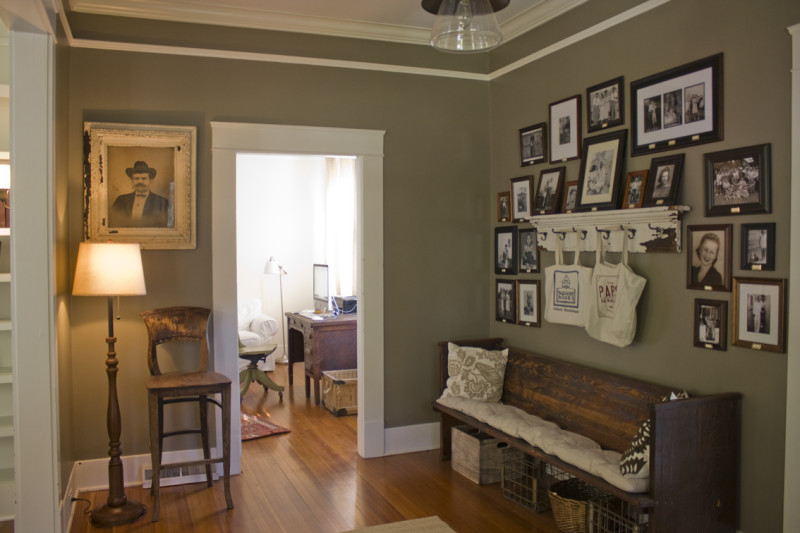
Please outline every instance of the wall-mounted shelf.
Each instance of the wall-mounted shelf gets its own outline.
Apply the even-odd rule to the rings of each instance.
[[[680,215],[690,210],[689,206],[659,206],[659,207],[543,215],[531,217],[527,220],[537,229],[539,249],[554,251],[556,246],[556,240],[560,238],[564,251],[595,251],[598,231],[601,233],[605,251],[618,252],[622,250],[622,238],[628,239],[628,251],[632,253],[665,252],[679,253],[681,249],[681,234]]]

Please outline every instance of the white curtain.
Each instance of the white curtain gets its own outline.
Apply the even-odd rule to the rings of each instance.
[[[355,158],[326,158],[327,188],[326,211],[326,235],[327,261],[330,266],[330,294],[344,296],[356,295],[357,280],[356,247],[356,195]]]

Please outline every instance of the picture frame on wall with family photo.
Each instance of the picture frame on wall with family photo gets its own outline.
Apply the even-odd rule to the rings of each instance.
[[[579,158],[581,154],[581,122],[580,95],[575,95],[549,105],[550,136],[550,163],[564,162]]]
[[[625,115],[624,110],[624,77],[620,77],[589,87],[586,91],[587,121],[587,132],[593,132],[624,124]]]
[[[771,144],[763,144],[753,146],[704,154],[705,172],[706,216],[722,216],[744,214],[771,213]]]
[[[688,254],[687,261],[687,288],[711,291],[730,291],[732,270],[732,225],[728,224],[724,225],[687,225]]]
[[[682,177],[685,154],[677,154],[668,156],[652,158],[645,191],[644,202],[644,207],[665,206],[670,206],[678,204],[679,188]]]
[[[748,348],[783,353],[785,349],[785,299],[786,279],[734,278],[733,283],[733,291],[732,336],[734,345]]]
[[[577,205],[577,211],[591,211],[607,209],[616,209],[618,204],[627,135],[627,130],[618,130],[586,138],[584,142],[579,178]]]

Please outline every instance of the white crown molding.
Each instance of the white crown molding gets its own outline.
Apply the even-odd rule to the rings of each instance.
[[[501,28],[505,42],[509,41],[537,27],[542,25],[559,16],[589,1],[590,0],[562,0],[558,1],[550,0],[545,0],[540,2],[516,16],[502,23]]]

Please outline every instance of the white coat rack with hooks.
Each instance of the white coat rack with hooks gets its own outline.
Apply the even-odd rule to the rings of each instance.
[[[668,252],[681,253],[681,232],[680,215],[690,210],[689,206],[659,206],[626,210],[615,210],[543,215],[530,217],[528,221],[537,229],[539,250],[554,251],[556,246],[556,240],[560,240],[564,251],[595,251],[598,232],[606,252],[622,252],[622,239],[628,239],[627,246],[630,253]]]

